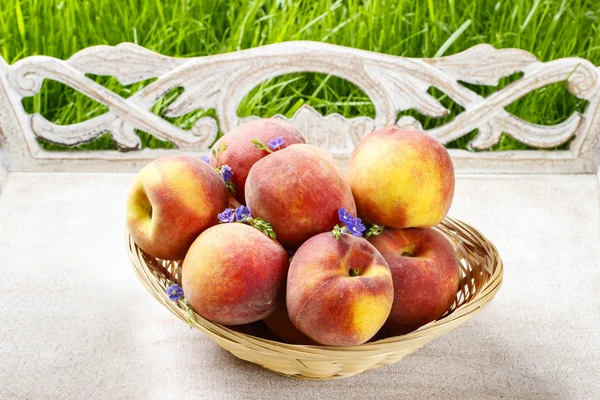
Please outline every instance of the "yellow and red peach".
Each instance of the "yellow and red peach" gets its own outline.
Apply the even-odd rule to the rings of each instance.
[[[187,300],[195,312],[212,321],[227,325],[236,325],[258,321],[265,318],[274,311],[278,295],[282,290],[289,264],[287,253],[281,245],[253,227],[239,223],[229,223],[215,226],[204,231],[194,242],[188,251],[183,263],[182,274],[182,286]]]
[[[195,238],[206,229],[218,223],[217,214],[228,206],[228,191],[221,177],[212,167],[198,158],[186,155],[173,155],[160,158],[148,164],[134,180],[126,201],[126,220],[129,231],[137,245],[149,255],[162,259],[177,260],[182,259]]]
[[[388,318],[392,305],[394,292],[391,273],[386,262],[379,252],[365,239],[345,234],[337,241],[330,232],[320,234],[306,241],[294,255],[288,273],[286,303],[290,319],[301,332],[321,344],[335,346],[354,346],[364,343],[376,334]]]
[[[355,199],[359,216],[368,222],[395,228],[416,227],[429,227],[437,224],[446,216],[453,198],[455,181],[453,166],[448,153],[438,141],[423,132],[409,130],[393,125],[372,132],[361,140],[353,152],[348,167],[347,175]]]
[[[460,278],[460,266],[454,250],[450,243],[442,234],[431,228],[409,228],[405,229],[386,229],[380,236],[372,236],[369,240],[379,251],[387,262],[391,271],[394,283],[394,301],[389,318],[385,325],[390,335],[399,335],[407,333],[441,317],[452,305],[456,299]]]
[[[219,164],[225,164],[231,167],[233,172],[231,179],[236,189],[236,198],[241,204],[246,204],[245,195],[245,183],[249,172],[251,168],[256,162],[269,154],[266,150],[257,149],[251,141],[257,139],[266,144],[272,139],[280,137],[284,140],[283,148],[295,143],[305,143],[305,140],[297,129],[293,127],[290,123],[277,119],[259,119],[247,122],[233,129],[218,140],[212,148],[218,149],[222,144],[226,144],[226,150],[222,152],[219,158]],[[216,157],[210,156],[211,164],[216,167]]]
[[[342,171],[334,159],[329,154],[315,146],[303,144],[296,144],[275,152],[257,162],[250,171],[246,184],[246,196],[247,204],[254,216],[262,217],[270,223],[275,231],[279,242],[287,248],[296,248],[309,238],[319,233],[329,231],[339,222],[338,210],[343,207],[356,216],[356,209],[350,188],[343,175]]]

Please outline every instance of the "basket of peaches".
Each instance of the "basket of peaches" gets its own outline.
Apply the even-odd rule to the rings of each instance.
[[[452,162],[445,148],[428,134],[394,125],[381,128],[365,136],[354,149],[345,172],[326,151],[309,144],[291,124],[277,119],[258,119],[242,124],[215,142],[209,156],[173,155],[157,159],[143,168],[133,183],[126,201],[127,244],[133,269],[147,290],[171,312],[236,356],[280,374],[301,379],[334,379],[347,377],[394,362],[467,321],[491,301],[502,284],[502,263],[495,246],[471,225],[446,216],[453,199],[455,180]]]

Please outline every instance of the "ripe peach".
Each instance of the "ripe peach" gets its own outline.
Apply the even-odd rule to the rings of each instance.
[[[407,229],[387,229],[380,235],[369,238],[370,242],[377,248],[389,265],[394,283],[394,303],[386,327],[392,335],[405,334],[441,317],[451,306],[456,298],[460,277],[460,266],[454,250],[450,243],[442,234],[431,228],[409,228]]]
[[[204,231],[194,242],[188,251],[183,263],[182,274],[182,286],[187,300],[196,313],[212,321],[227,325],[236,325],[259,321],[274,311],[277,295],[281,292],[289,264],[286,252],[281,245],[256,229],[242,223],[228,223],[215,226]]]
[[[182,259],[191,244],[202,231],[218,223],[217,214],[228,206],[228,191],[221,177],[213,168],[198,158],[186,155],[172,155],[157,159],[143,168],[133,183],[126,201],[126,221],[130,232],[135,242],[147,253],[158,258],[175,260]]]
[[[273,313],[264,320],[265,324],[271,331],[273,333],[282,340],[287,343],[294,344],[302,344],[306,345],[313,344],[317,344],[317,343],[305,335],[294,326],[289,316],[286,305],[286,300],[285,291],[284,289],[278,298],[277,305]]]
[[[236,209],[242,205],[238,202],[238,201],[233,195],[229,194],[228,201],[228,208]]]
[[[454,172],[452,163],[447,151],[438,141],[423,132],[408,130],[392,125],[372,132],[361,140],[353,152],[348,167],[347,175],[355,199],[359,216],[368,222],[395,228],[416,227],[429,227],[437,224],[445,217],[451,205],[454,192]]]
[[[249,172],[252,166],[259,160],[270,154],[266,151],[255,148],[252,140],[257,139],[267,144],[270,139],[274,139],[280,137],[285,141],[281,148],[297,143],[305,143],[305,140],[297,129],[293,127],[290,123],[276,119],[259,119],[247,122],[233,129],[218,140],[213,147],[217,149],[223,144],[227,146],[226,150],[219,156],[219,164],[226,164],[232,168],[233,174],[231,181],[235,184],[236,190],[236,198],[241,204],[246,204],[245,195],[245,183]],[[215,157],[210,156],[211,165],[216,166],[216,162]]]
[[[324,345],[339,346],[352,346],[364,343],[376,334],[388,318],[393,300],[393,286],[391,274],[387,264],[381,255],[366,239],[345,234],[337,241],[330,232],[326,232],[315,236],[304,243],[298,250],[292,260],[288,274],[286,301],[290,319],[299,330],[312,339]]]
[[[319,233],[329,231],[339,222],[338,210],[344,206],[351,214],[356,215],[356,209],[350,188],[336,162],[329,154],[315,146],[303,144],[296,144],[273,153],[257,162],[250,171],[246,184],[246,196],[247,204],[254,216],[262,217],[272,225],[277,235],[278,241],[287,248],[296,248],[309,238]]]

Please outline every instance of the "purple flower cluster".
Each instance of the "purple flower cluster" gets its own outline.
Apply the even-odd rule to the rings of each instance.
[[[238,222],[246,222],[248,218],[252,218],[252,214],[247,206],[242,205],[234,210],[233,208],[229,208],[225,209],[222,213],[218,214],[218,218],[221,223],[231,223],[235,220]]]
[[[284,141],[283,137],[277,137],[277,138],[269,140],[267,146],[272,150],[280,149],[282,148],[280,147],[284,145]]]
[[[234,209],[230,208],[226,208],[223,212],[218,214],[218,218],[220,222],[225,223],[229,223],[233,222],[235,218]]]
[[[245,222],[247,219],[252,217],[251,213],[248,207],[243,205],[241,205],[241,206],[235,209],[235,214],[237,222]]]
[[[348,223],[347,224],[348,229],[349,231],[352,235],[362,237],[362,235],[366,228],[361,222],[361,218],[355,218],[354,220]]]
[[[224,181],[227,182],[230,180],[233,175],[233,173],[232,168],[227,165],[222,165],[219,169],[219,173],[220,173]]]
[[[356,218],[351,215],[345,208],[339,208],[338,214],[340,221],[346,225],[348,232],[355,236],[361,237],[366,228],[362,223],[360,218]]]
[[[182,288],[177,285],[179,284],[174,284],[166,288],[166,292],[169,297],[170,300],[175,301],[182,299],[184,297],[184,293]]]
[[[210,159],[209,156],[201,156],[201,158],[200,156],[201,160],[207,163],[210,163]]]

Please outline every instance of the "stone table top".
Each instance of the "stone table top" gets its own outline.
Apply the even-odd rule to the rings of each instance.
[[[133,174],[79,173],[11,173],[0,197],[0,398],[145,399],[335,399],[462,398],[593,399],[600,393],[600,192],[596,175],[474,175],[458,177],[455,199],[450,214],[477,227],[496,244],[505,263],[504,285],[489,307],[462,326],[391,366],[379,368],[345,380],[322,382],[300,381],[282,377],[237,359],[175,317],[145,292],[128,263],[124,241],[124,199]]]

